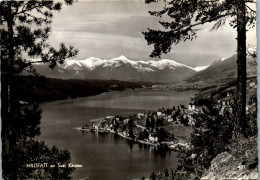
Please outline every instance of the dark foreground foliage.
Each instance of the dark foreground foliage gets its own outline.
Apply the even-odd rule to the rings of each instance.
[[[9,163],[5,163],[5,166],[3,166],[4,176],[7,179],[12,179],[14,170],[17,174],[17,179],[53,179],[53,177],[60,179],[71,179],[70,175],[74,169],[69,167],[68,165],[70,162],[70,152],[66,150],[60,150],[54,146],[50,148],[43,142],[37,141],[31,138],[29,139],[20,139],[17,143],[15,149],[16,155],[8,153],[5,153],[2,158],[3,162],[9,161]],[[58,163],[66,166],[63,168],[58,167]],[[40,164],[45,166],[43,167],[32,167]],[[52,168],[51,165],[55,165]]]
[[[52,69],[59,63],[63,63],[65,59],[74,57],[78,54],[78,50],[71,46],[67,47],[62,43],[58,49],[51,46],[48,41],[51,30],[50,26],[54,12],[59,12],[62,8],[62,4],[70,5],[74,4],[75,0],[56,1],[32,0],[26,1],[0,1],[1,23],[0,33],[1,35],[0,41],[1,53],[1,110],[2,130],[1,134],[2,146],[2,178],[6,180],[27,179],[71,179],[71,174],[73,168],[68,169],[54,168],[50,169],[44,168],[27,167],[26,164],[31,163],[58,163],[70,163],[70,155],[68,151],[59,150],[55,147],[50,148],[42,142],[36,141],[34,138],[40,134],[40,130],[39,126],[41,117],[41,110],[31,93],[30,88],[22,80],[20,86],[24,88],[24,92],[28,91],[27,97],[31,96],[31,103],[25,109],[20,103],[20,96],[21,92],[16,85],[16,77],[25,72],[35,75],[37,74],[33,68],[31,59],[40,58],[36,63],[45,63]]]

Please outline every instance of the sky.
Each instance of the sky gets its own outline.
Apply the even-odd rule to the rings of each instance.
[[[122,1],[108,0],[104,1],[90,0],[80,1],[72,6],[64,6],[62,10],[54,15],[52,26],[52,32],[50,38],[50,43],[57,47],[61,41],[68,45],[72,45],[79,50],[79,54],[75,59],[83,60],[91,57],[95,57],[103,59],[111,59],[123,55],[129,59],[134,60],[152,60],[149,56],[154,47],[148,45],[142,33],[149,28],[156,29],[160,29],[159,19],[149,15],[148,10],[160,9],[159,5],[145,4],[143,0],[127,0]],[[236,30],[231,28],[228,24],[215,31],[210,30],[211,24],[205,24],[198,33],[198,38],[192,41],[186,41],[172,46],[171,52],[153,60],[166,59],[171,59],[184,64],[194,67],[208,65],[214,61],[224,57],[229,57],[236,53]],[[247,32],[247,44],[256,44],[256,29],[254,28]]]

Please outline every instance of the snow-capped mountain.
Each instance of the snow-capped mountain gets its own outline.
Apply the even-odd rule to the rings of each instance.
[[[147,61],[136,61],[130,60],[123,56],[122,56],[108,60],[105,60],[93,57],[83,60],[66,60],[62,65],[58,65],[54,70],[49,70],[47,66],[37,64],[35,67],[38,73],[50,77],[64,79],[111,79],[129,81],[161,82],[174,82],[181,81],[190,77],[196,73],[197,69],[188,66],[168,59],[159,60],[157,61],[153,60]]]

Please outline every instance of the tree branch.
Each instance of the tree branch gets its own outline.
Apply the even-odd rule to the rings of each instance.
[[[34,62],[29,62],[26,64],[30,64],[41,63],[48,63],[50,61],[32,61]]]
[[[35,72],[27,69],[22,69],[25,71],[29,74],[35,76],[39,74]]]
[[[252,3],[256,4],[256,1],[252,0],[253,1],[245,1],[245,3]]]
[[[248,9],[255,13],[257,12],[251,8],[247,5],[245,5]]]
[[[222,18],[233,14],[229,13],[227,14],[226,14],[218,16],[215,17],[202,22],[197,22],[199,23],[192,24],[188,26],[184,26],[174,30],[175,31],[184,31],[181,29],[185,28],[185,30],[189,29],[193,27],[207,23],[212,22],[220,18]]]
[[[17,15],[23,13],[30,11],[36,8],[43,7],[45,6],[43,4],[39,4],[41,5],[35,6],[34,7],[24,10],[23,10],[17,13]]]

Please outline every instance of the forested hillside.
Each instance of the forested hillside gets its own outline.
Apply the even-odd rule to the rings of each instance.
[[[40,76],[36,77],[30,76],[16,76],[14,82],[15,80],[15,87],[16,95],[21,101],[32,102],[41,102],[71,98],[81,97],[86,96],[96,95],[100,94],[104,92],[115,91],[122,91],[126,89],[132,89],[141,88],[144,86],[149,86],[152,84],[146,83],[140,83],[128,82],[112,80],[73,80],[75,79],[66,80],[47,78]],[[2,76],[2,81],[6,80]]]

